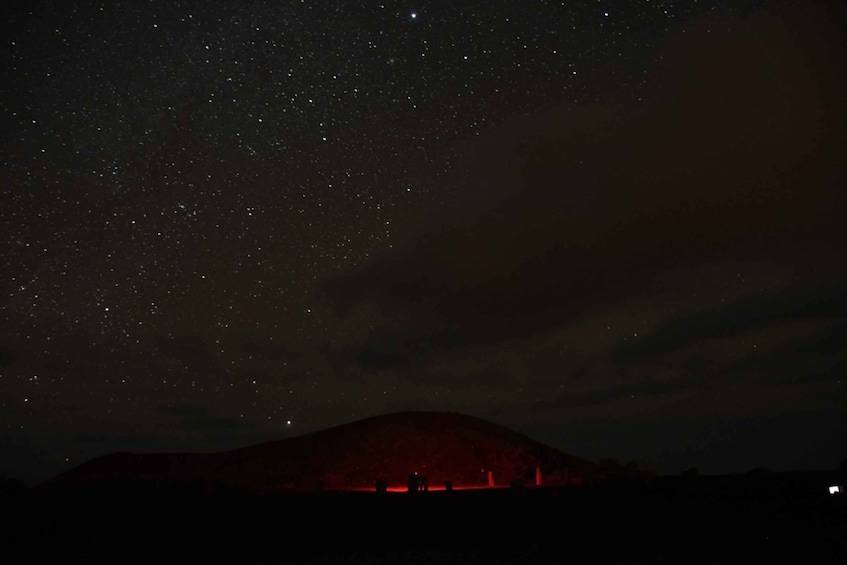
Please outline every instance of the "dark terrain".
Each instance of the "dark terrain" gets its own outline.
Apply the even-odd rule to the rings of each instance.
[[[16,481],[0,481],[0,505],[3,517],[0,554],[1,563],[204,563],[687,563],[842,562],[847,554],[847,495],[829,495],[827,486],[847,483],[844,470],[788,473],[759,470],[739,475],[658,477],[626,467],[601,466],[552,449],[505,428],[465,415],[441,413],[399,413],[356,422],[305,436],[214,454],[114,454],[100,457],[32,489]],[[402,492],[411,471],[428,474],[431,491]],[[389,492],[376,492],[376,478],[385,481]],[[487,488],[488,470],[493,470],[496,488]],[[444,490],[444,480],[452,480],[456,490]],[[537,472],[543,477],[543,486],[534,486]]]
[[[842,496],[803,492],[803,488],[781,493],[758,488],[748,478],[699,478],[685,483],[676,478],[658,479],[649,485],[622,484],[587,487],[504,489],[402,493],[349,492],[291,493],[257,496],[133,490],[115,485],[86,493],[27,491],[4,498],[4,563],[101,562],[368,563],[760,563],[771,560],[813,563],[838,562],[846,556],[847,507]]]

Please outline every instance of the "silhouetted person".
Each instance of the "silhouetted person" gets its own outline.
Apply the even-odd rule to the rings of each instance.
[[[375,482],[375,488],[377,493],[386,493],[387,489],[387,482],[381,479],[376,479]]]
[[[419,482],[418,478],[417,473],[414,472],[409,475],[407,482],[408,492],[417,492],[419,489]]]
[[[445,489],[447,492],[451,492],[453,489],[452,481],[448,480],[443,481],[445,485]]]

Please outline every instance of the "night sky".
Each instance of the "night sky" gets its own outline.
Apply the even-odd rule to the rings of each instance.
[[[706,473],[836,467],[847,454],[847,238],[845,234],[847,142],[844,9],[820,2],[652,1],[149,1],[6,2],[3,15],[0,239],[0,474],[37,482],[112,451],[217,451],[297,435],[379,414],[403,410],[454,410],[501,423],[578,457],[630,459],[665,474],[693,466]]]

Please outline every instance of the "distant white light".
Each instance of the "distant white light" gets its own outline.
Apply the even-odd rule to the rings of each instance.
[[[416,12],[412,12],[411,14],[411,18],[414,19],[416,19],[417,15]]]
[[[842,487],[839,485],[830,485],[828,489],[830,495],[840,494],[841,492]]]
[[[287,420],[286,423],[286,424],[290,426],[292,423],[292,421],[291,420]]]

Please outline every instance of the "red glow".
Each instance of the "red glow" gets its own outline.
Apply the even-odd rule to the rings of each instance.
[[[491,487],[484,485],[458,485],[454,484],[451,490],[466,490],[497,489],[509,489],[508,485],[503,486]],[[398,493],[400,492],[407,493],[408,489],[407,485],[390,485],[386,487],[386,492]],[[437,485],[429,486],[428,492],[439,491],[446,491],[446,487],[443,485]],[[358,488],[344,489],[347,490],[361,492],[374,492],[376,488],[372,487],[366,488]],[[420,494],[425,495],[425,493]]]

